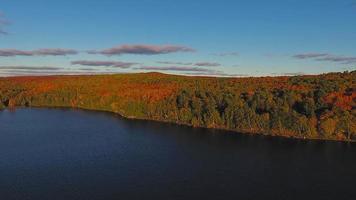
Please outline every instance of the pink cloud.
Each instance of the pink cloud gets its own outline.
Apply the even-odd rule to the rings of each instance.
[[[214,67],[221,66],[221,64],[213,62],[200,62],[193,64],[196,66]]]
[[[298,54],[293,56],[294,58],[301,59],[312,59],[316,61],[326,61],[339,63],[344,64],[351,64],[356,63],[356,56],[344,56],[336,55],[325,53],[306,53],[302,54]]]
[[[194,72],[200,72],[215,73],[218,71],[214,70],[208,69],[196,67],[190,67],[172,66],[166,67],[148,66],[142,66],[134,69],[139,70],[149,70],[166,71],[177,71]]]
[[[88,51],[89,54],[101,54],[110,56],[113,55],[131,54],[148,55],[166,54],[170,53],[183,52],[194,52],[195,50],[191,48],[182,46],[170,45],[152,45],[139,44],[135,45],[125,45],[117,46],[112,48],[106,49],[99,51]]]
[[[217,67],[222,65],[220,63],[212,62],[199,62],[195,63],[191,62],[179,62],[163,61],[158,61],[157,63],[161,64],[174,65],[182,65],[193,66],[210,67]]]
[[[51,49],[47,48],[49,49],[41,49],[28,51],[26,50],[8,49],[0,49],[0,56],[4,57],[23,56],[56,56],[73,55],[79,53],[75,50],[71,49],[63,49],[57,48]]]
[[[82,60],[78,61],[74,61],[70,63],[73,65],[91,66],[105,66],[110,67],[125,68],[129,68],[134,65],[139,63],[122,62],[118,61],[93,61]]]

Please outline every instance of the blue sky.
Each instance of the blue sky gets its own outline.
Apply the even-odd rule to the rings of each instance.
[[[3,0],[0,6],[0,59],[0,76],[12,75],[74,73],[138,72],[155,71],[187,75],[250,76],[313,74],[335,71],[356,70],[356,0],[273,0],[267,1],[213,0],[139,0],[33,0],[29,1],[11,0]]]

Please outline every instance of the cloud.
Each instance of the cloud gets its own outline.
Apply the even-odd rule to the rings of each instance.
[[[33,51],[34,55],[46,56],[48,55],[52,56],[56,56],[73,55],[78,54],[78,51],[71,49],[65,49],[55,48],[53,49],[41,49]]]
[[[341,62],[343,64],[351,64],[356,63],[356,57],[352,57],[340,56],[331,55],[327,55],[327,56],[321,58],[315,59],[318,61],[326,61],[337,62]]]
[[[350,3],[351,7],[356,8],[356,1],[355,0]]]
[[[12,76],[25,75],[42,75],[57,74],[61,72],[63,72],[64,68],[57,67],[41,66],[0,66],[0,75]]]
[[[39,71],[44,70],[49,70],[54,71],[63,69],[64,68],[56,67],[48,67],[44,66],[40,67],[26,66],[0,66],[0,70],[36,70],[34,71],[39,70]]]
[[[239,53],[237,52],[224,52],[222,53],[217,53],[213,55],[224,57],[227,56],[239,56]]]
[[[280,75],[289,76],[298,76],[307,75],[305,73],[301,72],[292,72],[288,73],[283,73]]]
[[[213,67],[221,66],[222,65],[218,63],[206,62],[199,62],[197,63],[196,63],[193,65],[198,66]]]
[[[95,70],[97,69],[89,68],[83,68],[75,70],[68,68],[53,67],[41,66],[0,66],[0,76],[32,76],[53,75],[80,75],[101,74],[111,74],[116,73],[118,72],[110,71],[104,71],[106,72]]]
[[[33,52],[29,51],[18,50],[14,49],[0,49],[0,56],[4,57],[21,56],[33,56]]]
[[[106,49],[99,51],[88,51],[89,54],[100,54],[109,56],[127,54],[151,55],[166,54],[170,53],[183,52],[195,52],[195,50],[189,47],[172,45],[152,45],[139,44],[135,45],[125,45],[117,46],[112,48]]]
[[[321,57],[329,55],[325,53],[302,53],[304,54],[299,54],[293,55],[294,58],[301,59],[305,59],[316,58]]]
[[[9,24],[9,22],[5,19],[5,15],[0,11],[0,34],[7,34],[7,32],[3,29],[4,27],[5,26]]]
[[[207,69],[196,67],[189,67],[173,66],[165,67],[147,66],[143,66],[135,68],[137,70],[150,70],[167,71],[176,71],[193,72],[206,72],[213,73],[217,72],[215,70]]]
[[[198,72],[188,73],[184,73],[185,75],[200,76],[211,76],[228,77],[248,77],[251,75],[247,74],[231,74],[218,71],[214,73],[204,73]]]
[[[192,66],[209,67],[214,67],[221,66],[221,64],[214,62],[199,62],[195,63],[191,62],[179,62],[163,61],[158,61],[157,63],[161,64],[174,65],[183,65]]]
[[[275,72],[270,74],[273,76],[299,76],[308,75],[307,73],[303,72],[291,72],[277,73]]]
[[[301,59],[312,59],[316,61],[326,61],[339,63],[346,64],[352,64],[356,63],[356,56],[342,56],[325,53],[305,53],[303,54],[298,54],[293,56],[294,58]]]
[[[28,66],[0,66],[0,70],[40,70],[38,71],[45,70],[50,70],[52,71],[61,70],[64,68],[54,67],[50,67],[44,66],[40,67]]]
[[[222,71],[215,70],[203,68],[195,67],[191,67],[173,66],[165,67],[147,66],[140,66],[142,67],[134,68],[136,70],[140,70],[159,71],[173,71],[180,72],[186,75],[199,76],[212,76],[231,77],[243,77],[250,76],[247,74],[229,74]]]
[[[73,65],[91,66],[103,66],[110,67],[125,68],[129,68],[134,65],[139,64],[137,63],[124,62],[116,61],[93,61],[81,60],[79,61],[74,61],[70,63]]]
[[[46,49],[41,49],[28,51],[24,50],[10,49],[0,49],[0,56],[5,57],[24,56],[58,56],[73,55],[78,53],[76,50],[70,49],[52,48],[54,49],[48,48]]]
[[[95,71],[98,69],[92,68],[81,68],[77,70],[84,71]]]
[[[8,70],[4,71],[0,71],[0,76],[36,76],[55,75],[82,75],[101,74],[110,74],[112,73],[102,72],[96,72],[78,71],[50,71],[52,70],[46,71],[48,70],[42,71],[24,70]]]
[[[178,62],[164,61],[158,61],[155,63],[161,64],[176,65],[193,65],[193,63],[189,62],[185,62],[187,63],[183,62]]]

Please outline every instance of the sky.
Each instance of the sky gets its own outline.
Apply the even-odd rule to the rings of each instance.
[[[155,71],[172,74],[220,76],[266,76],[316,74],[356,69],[356,0],[209,0],[56,0],[2,0],[0,4],[0,76],[72,74],[131,73]]]

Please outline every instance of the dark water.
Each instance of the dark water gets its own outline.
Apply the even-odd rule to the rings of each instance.
[[[13,112],[5,110],[0,113],[0,200],[60,200],[163,199],[290,199],[356,199],[356,145],[334,142],[299,141],[288,139],[249,136],[226,132],[192,128],[146,121],[125,120],[111,114],[76,110],[48,109],[19,109]]]

